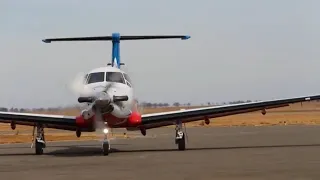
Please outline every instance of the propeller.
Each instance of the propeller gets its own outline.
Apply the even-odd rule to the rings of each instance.
[[[93,96],[92,91],[89,89],[85,88],[85,82],[86,74],[81,72],[79,73],[78,73],[68,86],[69,90],[75,95],[78,97],[80,96],[80,95],[84,97],[87,96]],[[94,92],[94,93],[101,92],[101,91],[106,92],[112,87],[115,85],[115,82],[108,82],[107,85],[103,86],[98,86],[93,88]]]
[[[103,131],[105,129],[105,125],[103,116],[99,109],[97,109],[95,113],[95,118],[94,120],[95,130],[96,128],[95,132],[96,132],[98,137],[101,141],[103,140],[105,135]]]
[[[103,96],[108,97],[110,89],[116,86],[116,82],[109,82],[105,85],[101,85],[93,88],[93,92],[92,94],[92,90],[88,89],[85,88],[85,81],[86,77],[85,73],[78,73],[73,80],[68,86],[71,91],[74,94],[79,97],[78,100],[79,103],[91,103]],[[105,124],[104,120],[103,115],[100,108],[94,107],[93,107],[95,111],[94,121],[96,129],[96,133],[98,131],[99,138],[101,134],[106,135],[102,132],[105,128]],[[122,106],[123,101],[124,101],[128,100],[128,96],[112,96],[114,97],[110,97],[113,103],[118,104],[116,105]],[[108,77],[109,80],[113,80],[116,81],[118,77],[112,77],[116,74],[111,73]]]
[[[84,86],[85,73],[80,73],[82,72],[78,73],[68,86],[69,90],[76,96],[80,96],[80,94],[86,94]]]
[[[140,105],[139,104],[137,100],[136,101],[135,99],[134,104],[132,111],[135,111],[141,113],[139,114],[143,114],[144,110],[144,106]]]

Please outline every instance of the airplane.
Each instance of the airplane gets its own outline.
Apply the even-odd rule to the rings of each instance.
[[[186,150],[186,132],[182,124],[190,122],[204,120],[205,124],[210,124],[210,119],[219,117],[251,112],[258,111],[265,115],[267,109],[283,107],[293,103],[316,100],[320,100],[320,95],[306,96],[254,102],[215,106],[195,108],[165,112],[145,114],[141,114],[138,110],[133,91],[133,83],[128,74],[120,68],[125,64],[120,61],[120,41],[127,40],[169,39],[177,39],[186,40],[192,37],[188,35],[155,35],[123,36],[118,33],[112,33],[112,36],[79,37],[63,38],[51,38],[41,40],[45,43],[64,41],[112,41],[112,57],[111,62],[104,67],[99,67],[87,72],[83,79],[83,91],[79,93],[78,102],[85,105],[85,109],[77,116],[69,116],[28,113],[8,112],[0,112],[0,123],[10,123],[11,129],[15,129],[17,125],[24,125],[33,126],[33,136],[36,136],[33,141],[35,148],[35,154],[39,155],[43,154],[43,150],[46,146],[44,128],[50,128],[66,130],[75,132],[77,137],[81,137],[81,132],[96,132],[99,128],[98,122],[102,122],[102,126],[104,137],[102,143],[102,155],[109,155],[111,147],[110,140],[107,135],[111,128],[124,128],[130,131],[140,131],[142,135],[146,135],[148,129],[156,128],[173,125],[175,126],[175,143],[181,151]]]

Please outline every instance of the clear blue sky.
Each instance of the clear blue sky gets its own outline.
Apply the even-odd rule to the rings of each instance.
[[[305,0],[271,0],[267,1],[245,0],[240,1],[222,0],[201,0],[197,1],[185,0],[170,0],[154,1],[140,0],[104,1],[100,0],[92,1],[61,0],[49,1],[31,0],[27,1],[9,0],[1,0],[0,5],[0,69],[1,75],[0,106],[11,107],[36,107],[61,106],[77,103],[77,97],[69,90],[68,86],[77,73],[87,71],[93,68],[105,65],[111,60],[111,44],[107,42],[89,42],[43,44],[40,39],[51,37],[110,35],[113,31],[128,35],[157,34],[188,34],[192,36],[188,41],[172,40],[134,41],[121,43],[121,57],[134,82],[136,97],[141,100],[171,103],[175,101],[195,103],[253,99],[268,99],[315,94],[320,93],[319,57],[320,23],[319,1]]]

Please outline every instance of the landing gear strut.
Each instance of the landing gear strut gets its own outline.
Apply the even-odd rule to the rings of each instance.
[[[37,131],[36,134],[36,138],[34,139],[35,147],[35,154],[38,155],[42,155],[43,153],[43,148],[47,147],[46,146],[45,140],[44,131],[43,125],[39,124],[36,127]],[[34,136],[34,131],[33,134]]]
[[[104,156],[110,155],[109,154],[111,148],[110,143],[110,142],[108,138],[108,135],[109,131],[106,127],[103,131],[104,135],[104,137],[102,145],[102,151]]]
[[[176,130],[175,144],[178,144],[178,150],[185,150],[185,134],[182,128],[182,124],[181,121],[178,121],[176,125],[175,131]]]

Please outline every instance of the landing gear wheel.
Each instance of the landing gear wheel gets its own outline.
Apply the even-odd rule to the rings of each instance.
[[[47,147],[46,146],[44,133],[43,126],[42,124],[38,124],[37,127],[37,134],[35,140],[34,138],[35,148],[35,154],[38,155],[42,155],[43,153],[43,148]],[[34,136],[34,132],[33,130],[33,134]],[[35,128],[34,129],[35,131]]]
[[[35,151],[36,155],[42,155],[43,154],[43,150],[44,144],[40,142],[39,143],[37,139],[35,142]]]
[[[110,145],[108,141],[104,141],[102,145],[103,154],[104,156],[108,156],[109,154],[110,149]]]
[[[178,150],[185,150],[185,135],[183,131],[179,130],[177,130],[176,133],[176,138],[175,143],[178,144]]]
[[[185,150],[185,135],[182,135],[184,136],[180,139],[177,139],[178,149],[178,150],[182,151]]]

